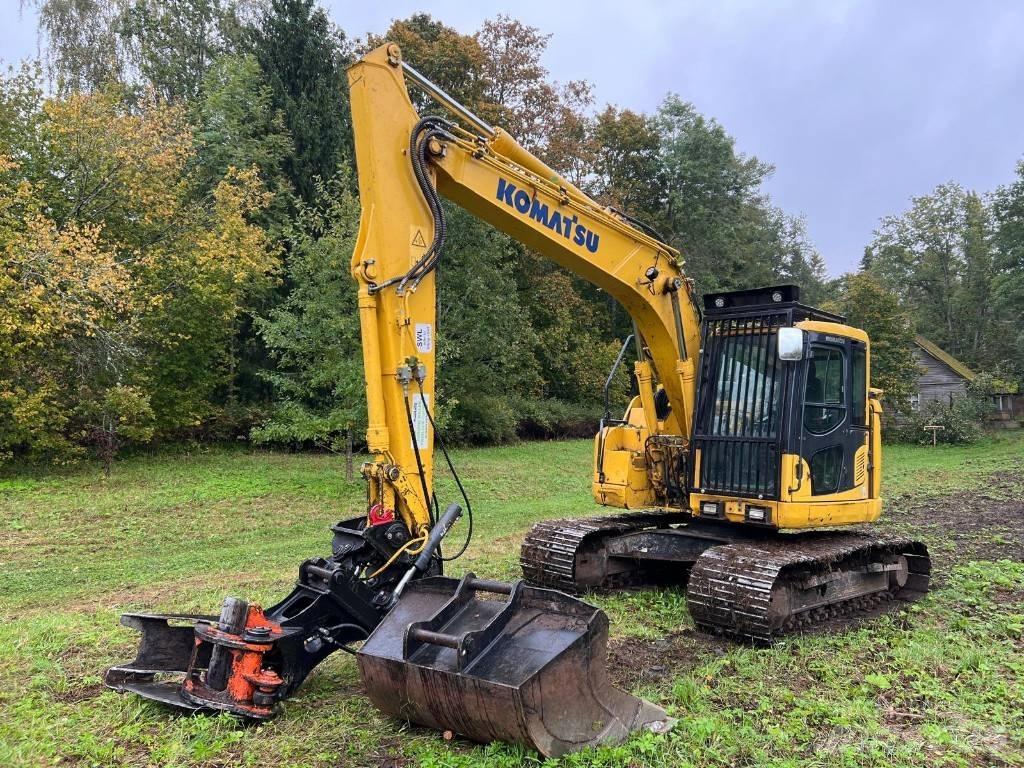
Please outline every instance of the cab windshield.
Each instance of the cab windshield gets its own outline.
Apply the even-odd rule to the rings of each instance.
[[[711,424],[711,434],[715,436],[775,437],[778,423],[778,406],[781,390],[778,381],[780,369],[775,352],[775,333],[731,337],[724,342],[719,362]]]

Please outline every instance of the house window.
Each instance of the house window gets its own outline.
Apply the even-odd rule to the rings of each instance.
[[[910,407],[912,411],[916,412],[920,410],[920,393],[915,393],[910,395]]]

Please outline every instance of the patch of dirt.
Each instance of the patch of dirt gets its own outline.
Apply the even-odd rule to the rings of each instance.
[[[1010,605],[1015,606],[1024,605],[1024,590],[1020,589],[1014,589],[998,587],[993,590],[992,599],[993,603],[1000,605]]]
[[[986,477],[985,488],[989,495],[997,494],[1002,492],[1003,498],[1016,498],[1024,488],[1024,456],[1013,467],[992,473]]]
[[[150,607],[164,605],[176,595],[187,595],[220,583],[224,583],[224,595],[228,594],[239,585],[252,585],[261,586],[267,583],[272,574],[242,571],[194,573],[166,581],[161,581],[145,585],[125,584],[112,589],[97,592],[62,603],[62,611],[67,612],[90,614],[105,610],[130,611],[160,610]],[[40,606],[29,606],[21,612],[27,616],[53,613],[53,605],[48,604]],[[292,584],[282,576],[281,596],[287,594]],[[215,604],[208,607],[211,614],[216,614],[220,606]],[[180,609],[169,608],[169,612]]]
[[[1010,738],[1003,732],[994,729],[980,730],[975,724],[965,721],[955,713],[927,708],[921,711],[902,711],[893,709],[885,698],[879,696],[879,706],[885,728],[903,741],[919,743],[926,760],[924,764],[937,764],[949,754],[940,746],[929,743],[929,739],[921,733],[921,727],[924,722],[937,720],[947,729],[958,734],[962,741],[971,745],[971,754],[957,757],[966,758],[968,765],[983,768],[1014,765],[1019,763],[1007,761],[1006,757],[1012,746]]]
[[[402,754],[402,742],[397,739],[386,739],[379,744],[375,753],[367,757],[363,765],[379,768],[406,768],[413,765],[413,761]]]
[[[1024,486],[1024,471],[999,471],[989,478],[984,493],[966,492],[962,494],[914,500],[905,496],[892,501],[883,518],[883,526],[896,528],[920,538],[929,546],[933,562],[933,574],[940,579],[955,564],[975,560],[991,560],[1006,559],[1024,561],[1024,501],[1021,497],[1021,490]]]
[[[642,684],[650,684],[676,677],[698,666],[709,658],[724,655],[731,644],[725,640],[686,629],[672,633],[662,638],[651,640],[636,638],[617,638],[610,641],[608,646],[607,665],[609,676],[613,683],[624,690],[631,690]]]
[[[53,702],[65,704],[75,704],[99,696],[105,688],[102,684],[99,683],[80,688],[76,688],[66,691],[52,693]]]

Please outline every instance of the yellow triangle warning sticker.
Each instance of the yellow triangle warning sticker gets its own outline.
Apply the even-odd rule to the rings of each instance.
[[[412,245],[417,247],[426,248],[426,243],[421,230],[417,229],[414,236],[412,240]]]

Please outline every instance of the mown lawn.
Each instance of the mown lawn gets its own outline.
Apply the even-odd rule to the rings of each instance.
[[[288,592],[300,561],[329,549],[331,522],[362,512],[363,486],[344,481],[343,460],[333,456],[212,449],[133,457],[119,464],[108,481],[94,464],[66,470],[7,468],[0,484],[0,765],[243,766],[515,765],[537,763],[535,756],[504,745],[476,746],[380,717],[364,697],[352,658],[339,653],[321,667],[275,721],[254,728],[227,717],[187,717],[101,688],[101,670],[133,655],[136,634],[117,625],[122,610],[214,611],[224,594],[239,594],[267,603]],[[931,595],[909,610],[829,634],[792,638],[768,650],[731,645],[693,632],[680,591],[670,589],[595,598],[613,618],[611,665],[618,683],[667,707],[680,721],[669,736],[640,735],[625,744],[569,756],[560,765],[914,765],[1024,765],[1024,440],[1008,437],[967,448],[889,446],[884,455],[889,526],[921,535],[935,551],[939,578]],[[519,541],[534,520],[595,512],[589,493],[590,442],[569,441],[458,451],[455,457],[476,508],[478,533],[467,555],[450,570],[514,579]],[[455,498],[449,480],[439,479],[441,501]]]

